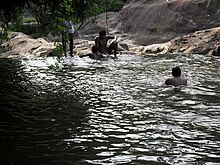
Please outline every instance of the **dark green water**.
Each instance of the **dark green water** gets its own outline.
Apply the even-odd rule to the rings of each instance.
[[[102,62],[96,62],[88,59],[68,58],[58,60],[54,58],[24,59],[20,60],[0,58],[0,165],[77,165],[92,164],[113,165],[117,164],[140,165],[161,165],[165,164],[186,165],[220,165],[220,59],[194,55],[190,56],[178,55],[152,56],[147,57],[127,56],[120,56],[119,59]],[[180,66],[184,75],[188,80],[189,85],[178,90],[164,85],[164,80],[170,76],[171,67]]]

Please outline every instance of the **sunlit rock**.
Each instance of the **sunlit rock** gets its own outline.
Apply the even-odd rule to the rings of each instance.
[[[135,43],[139,45],[145,45],[156,44],[166,42],[171,40],[177,37],[196,32],[201,30],[208,29],[220,26],[220,10],[219,8],[220,4],[220,0],[171,0],[167,1],[163,0],[128,0],[121,11],[119,12],[119,16],[122,30],[127,33],[132,33],[135,37]]]
[[[52,42],[48,42],[44,39],[42,38],[34,39],[29,36],[19,32],[12,32],[11,34],[11,38],[1,46],[5,49],[6,53],[3,54],[3,56],[36,56],[34,57],[44,56],[50,54],[55,47],[54,43]]]

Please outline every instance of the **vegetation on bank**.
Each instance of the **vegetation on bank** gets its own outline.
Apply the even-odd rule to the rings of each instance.
[[[0,43],[9,37],[9,31],[19,31],[32,36],[34,38],[45,36],[49,33],[51,33],[56,36],[61,36],[65,28],[64,23],[66,21],[72,21],[74,24],[83,23],[85,19],[99,14],[104,12],[115,11],[113,12],[119,11],[122,7],[125,1],[121,0],[9,0],[5,1],[0,1]]]

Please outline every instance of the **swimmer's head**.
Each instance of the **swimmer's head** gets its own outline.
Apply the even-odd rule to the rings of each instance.
[[[172,75],[175,77],[180,77],[181,75],[181,69],[177,66],[173,68],[172,69]]]

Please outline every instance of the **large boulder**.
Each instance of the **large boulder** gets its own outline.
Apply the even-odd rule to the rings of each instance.
[[[14,56],[12,57],[19,56],[25,56],[23,57],[32,56],[38,57],[41,56],[45,56],[51,53],[55,47],[55,46],[53,42],[48,42],[44,39],[42,38],[34,39],[29,36],[24,34],[20,32],[12,32],[11,35],[10,40],[1,45],[4,49],[6,53],[3,53],[2,56]]]
[[[214,28],[198,31],[185,35],[175,38],[170,41],[164,43],[148,45],[149,46],[144,46],[137,48],[133,50],[142,54],[157,54],[174,53],[195,54],[201,54],[210,56],[214,55],[215,56],[220,56],[220,27],[216,27],[218,28]]]
[[[120,27],[121,23],[120,25],[119,14],[116,12],[107,12],[90,18],[86,20],[79,30],[75,30],[77,31],[77,38],[82,38],[90,40],[94,40],[94,38],[98,35],[99,31],[104,29],[105,30],[109,33],[113,35],[114,34],[120,34],[121,32],[119,31]],[[79,29],[78,28],[81,24],[76,26],[76,29]]]
[[[119,14],[120,20],[122,27],[123,31],[127,33],[132,33],[135,37],[135,42],[140,45],[146,45],[164,42],[168,41],[176,37],[194,32],[200,30],[216,27],[220,26],[220,0],[127,0],[127,1],[123,8]]]
[[[188,54],[194,54],[213,55],[218,55],[217,46],[218,45],[220,45],[220,27],[218,27],[216,28],[208,29],[195,32],[196,33],[190,33],[190,34],[178,37],[170,41],[170,51],[173,52],[182,52]],[[216,53],[213,53],[213,51],[216,51]]]

